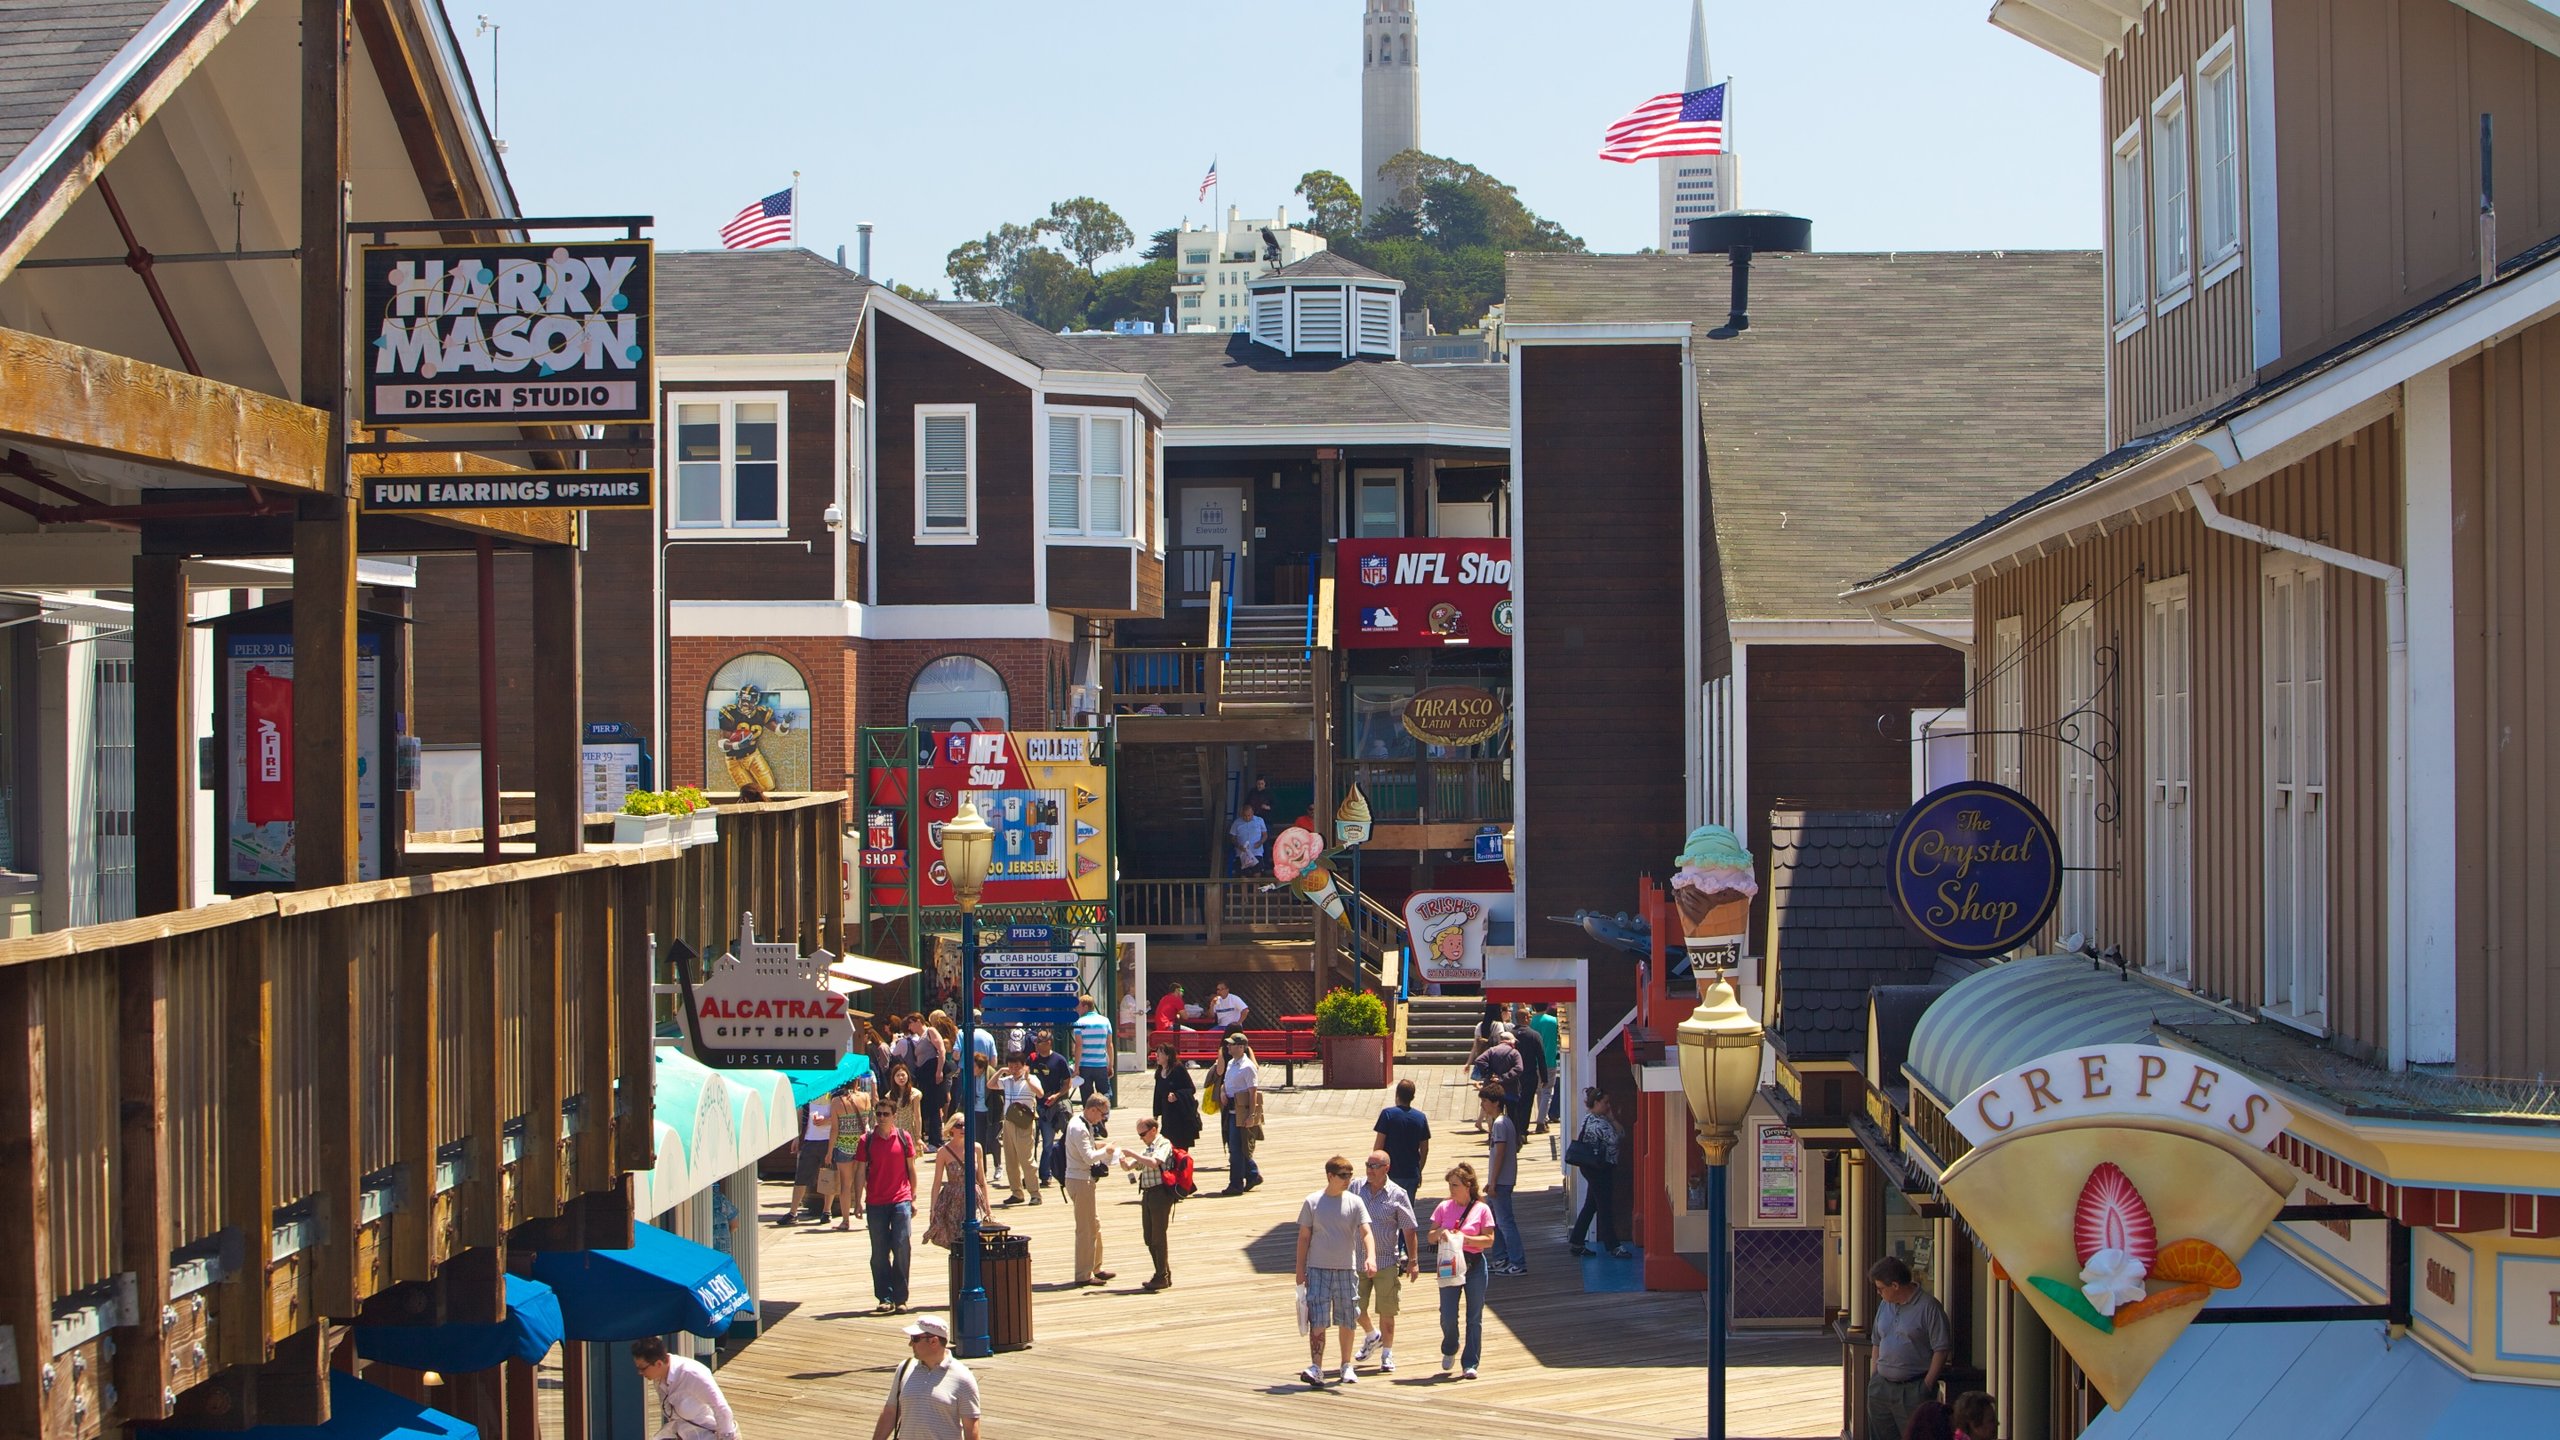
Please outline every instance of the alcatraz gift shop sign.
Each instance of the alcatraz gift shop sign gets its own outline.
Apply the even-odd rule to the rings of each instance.
[[[2063,871],[2054,827],[2023,794],[1986,781],[1966,781],[1943,787],[1920,800],[1907,812],[1894,840],[1892,880],[1896,905],[1905,920],[1934,947],[1948,954],[1977,957],[2001,954],[2027,941],[2044,925],[2058,901]]]
[[[367,346],[359,361],[362,423],[379,428],[442,424],[647,422],[653,418],[653,245],[645,239],[508,244],[367,246],[363,248],[362,325]]]

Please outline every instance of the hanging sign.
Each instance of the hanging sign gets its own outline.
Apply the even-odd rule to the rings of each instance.
[[[982,899],[989,906],[1107,900],[1111,881],[1107,761],[1101,732],[953,731],[931,734],[914,822],[921,827],[914,863],[923,865],[921,900],[928,907],[955,904],[942,855],[942,829],[966,798],[997,834]]]
[[[845,996],[827,987],[825,976],[837,957],[822,949],[804,957],[793,943],[757,940],[752,914],[743,914],[734,950],[714,962],[709,978],[700,987],[686,986],[697,1058],[712,1068],[789,1069],[831,1069],[842,1062],[852,1037]]]
[[[1403,648],[1458,645],[1509,646],[1513,631],[1512,552],[1510,539],[1346,539],[1338,542],[1336,569],[1341,595],[1337,608],[1340,645],[1347,648]]]
[[[654,418],[653,243],[643,240],[363,246],[358,374],[363,425],[383,428],[468,424],[648,422]]]
[[[2025,943],[2043,927],[2058,901],[2063,871],[2057,836],[2051,823],[2025,795],[1978,779],[1941,787],[1914,804],[1902,820],[1892,847],[1892,886],[1897,909],[1914,930],[1936,949],[1952,955],[1982,957],[2003,953]]]
[[[1948,1110],[1947,1117],[1974,1145],[1943,1174],[1942,1189],[2009,1280],[2111,1405],[2121,1410],[2150,1370],[2216,1292],[2240,1286],[2242,1259],[2283,1207],[2296,1181],[2292,1167],[2267,1151],[2291,1120],[2285,1105],[2245,1077],[2196,1056],[2143,1044],[2101,1044],[2044,1055],[1992,1077]]]
[[[1455,685],[1432,686],[1407,697],[1399,708],[1399,718],[1406,733],[1430,746],[1457,747],[1475,745],[1500,734],[1508,719],[1507,707],[1499,696],[1479,688]]]
[[[528,471],[500,476],[369,476],[360,478],[360,507],[368,513],[433,512],[466,509],[561,510],[648,510],[654,505],[653,471],[644,469]]]
[[[1426,984],[1481,983],[1485,977],[1485,949],[1487,925],[1495,895],[1485,893],[1419,892],[1409,898],[1403,910],[1417,971]]]

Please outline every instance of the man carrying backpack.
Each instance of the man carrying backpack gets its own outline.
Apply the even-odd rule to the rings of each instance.
[[[1133,1171],[1140,1190],[1143,1239],[1154,1269],[1140,1288],[1149,1292],[1170,1288],[1169,1223],[1174,1206],[1188,1194],[1194,1183],[1187,1152],[1178,1152],[1162,1135],[1158,1119],[1148,1116],[1137,1123],[1138,1148],[1123,1154],[1122,1168]]]

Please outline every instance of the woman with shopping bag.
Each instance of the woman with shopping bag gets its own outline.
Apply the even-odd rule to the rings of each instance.
[[[1432,1211],[1426,1243],[1435,1249],[1442,1325],[1441,1374],[1445,1377],[1457,1366],[1462,1379],[1477,1379],[1482,1347],[1482,1319],[1487,1293],[1488,1266],[1483,1254],[1494,1244],[1496,1228],[1492,1209],[1483,1202],[1479,1178],[1471,1165],[1462,1163],[1447,1172],[1448,1197]],[[1464,1307],[1463,1345],[1461,1339],[1460,1314],[1462,1300]]]

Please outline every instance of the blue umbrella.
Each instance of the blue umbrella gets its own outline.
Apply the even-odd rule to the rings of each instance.
[[[418,1370],[464,1373],[485,1369],[513,1358],[530,1363],[539,1361],[563,1336],[563,1319],[558,1297],[549,1285],[510,1274],[505,1277],[507,1316],[498,1322],[410,1326],[388,1325],[359,1326],[355,1333],[358,1356]]]
[[[266,1426],[229,1430],[153,1429],[155,1440],[479,1440],[479,1431],[473,1425],[340,1372],[330,1374],[330,1421],[320,1426]]]
[[[634,1224],[635,1242],[630,1249],[540,1252],[533,1257],[533,1275],[555,1291],[567,1340],[624,1341],[682,1331],[711,1337],[724,1333],[733,1317],[751,1301],[735,1263],[728,1255],[644,1223]]]

